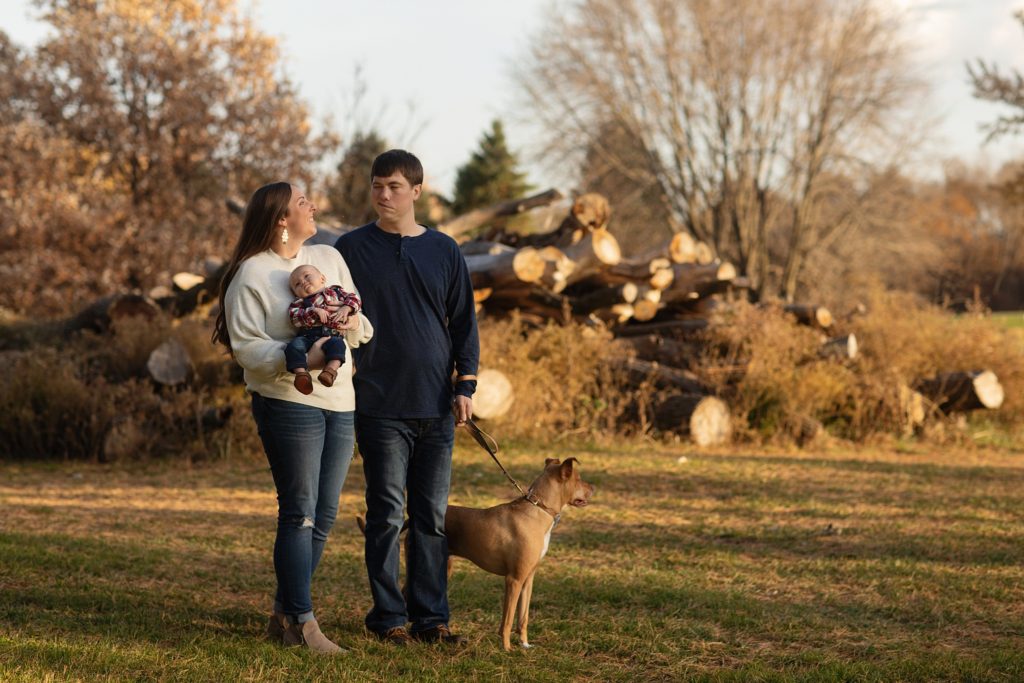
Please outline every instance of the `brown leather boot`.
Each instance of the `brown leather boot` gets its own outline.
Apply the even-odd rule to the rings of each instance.
[[[307,370],[296,370],[293,383],[296,389],[301,393],[305,395],[310,395],[313,391],[313,385],[311,376]]]
[[[330,367],[326,367],[318,374],[318,381],[323,385],[327,387],[332,387],[337,376],[337,371]]]
[[[325,654],[341,654],[344,650],[331,641],[321,632],[316,620],[312,619],[301,624],[290,622],[283,635],[283,644],[290,646],[298,646],[303,645],[315,652]]]
[[[266,637],[270,640],[275,642],[282,643],[284,638],[285,632],[289,622],[287,617],[284,613],[273,612],[269,618],[266,630]]]

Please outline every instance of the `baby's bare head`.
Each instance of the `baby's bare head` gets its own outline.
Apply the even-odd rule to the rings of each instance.
[[[304,298],[321,291],[326,285],[326,277],[315,266],[309,265],[302,265],[294,269],[291,274],[289,280],[289,285],[292,291],[295,296]]]

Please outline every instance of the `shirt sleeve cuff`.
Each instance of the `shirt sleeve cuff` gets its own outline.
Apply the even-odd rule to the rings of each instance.
[[[471,398],[475,392],[477,383],[476,380],[463,380],[456,383],[454,387],[454,394]]]

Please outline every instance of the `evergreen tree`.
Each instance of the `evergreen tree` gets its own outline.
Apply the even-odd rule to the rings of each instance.
[[[388,149],[387,142],[375,131],[357,131],[337,167],[337,174],[330,183],[327,189],[327,195],[330,206],[330,213],[346,224],[355,226],[365,224],[377,218],[370,196],[370,169],[375,158]]]
[[[516,157],[508,150],[502,125],[499,120],[494,120],[490,133],[485,133],[480,142],[479,150],[473,153],[469,161],[458,170],[455,186],[453,205],[453,213],[457,215],[473,209],[490,205],[501,201],[520,197],[532,187],[525,181],[525,174],[518,171]]]

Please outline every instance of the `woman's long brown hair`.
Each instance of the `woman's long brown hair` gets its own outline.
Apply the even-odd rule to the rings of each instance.
[[[212,343],[222,343],[231,350],[230,337],[226,322],[225,293],[242,262],[254,255],[269,249],[276,236],[276,226],[281,219],[287,216],[292,190],[291,184],[286,182],[276,182],[261,187],[254,192],[247,205],[245,210],[241,235],[221,280],[219,288],[219,311],[212,336]]]

